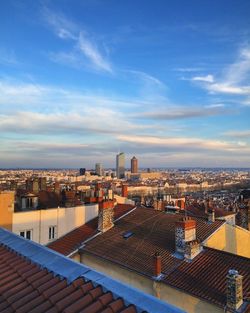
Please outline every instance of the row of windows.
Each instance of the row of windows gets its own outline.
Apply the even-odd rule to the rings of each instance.
[[[56,226],[50,226],[49,229],[48,236],[49,240],[52,240],[57,238]],[[19,235],[27,239],[32,240],[32,236],[33,230],[31,229],[27,230],[20,231]]]

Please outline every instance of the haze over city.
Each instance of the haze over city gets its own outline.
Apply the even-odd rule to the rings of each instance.
[[[17,167],[91,167],[96,162],[102,162],[105,167],[115,167],[115,154],[124,151],[128,161],[134,154],[139,158],[141,167],[250,167],[250,129],[249,125],[250,107],[250,1],[124,1],[16,1],[1,1],[0,8],[0,128],[1,135],[0,168]]]

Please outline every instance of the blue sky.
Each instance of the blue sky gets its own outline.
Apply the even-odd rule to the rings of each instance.
[[[250,2],[246,0],[233,1],[229,0],[180,1],[154,0],[120,1],[114,0],[56,1],[10,0],[0,2],[0,167],[94,167],[95,162],[102,162],[105,167],[114,167],[116,152],[125,151],[128,167],[131,156],[136,155],[141,167],[182,167],[191,166],[214,167],[250,167]]]

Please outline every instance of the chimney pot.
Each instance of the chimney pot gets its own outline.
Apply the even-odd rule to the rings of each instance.
[[[154,257],[154,275],[155,277],[159,277],[161,274],[161,256],[159,252],[155,252]]]
[[[198,255],[202,249],[201,245],[199,240],[195,240],[187,242],[186,241],[185,248],[184,256],[187,261],[191,261],[194,257]]]
[[[208,212],[208,222],[212,223],[215,222],[215,210],[213,209],[209,209]]]

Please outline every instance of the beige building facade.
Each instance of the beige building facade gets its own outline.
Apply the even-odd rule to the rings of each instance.
[[[39,210],[33,210],[14,212],[14,192],[0,192],[0,227],[4,227],[14,233],[44,245],[62,236],[98,216],[98,204],[86,204],[78,206],[64,208],[60,207],[56,208]]]
[[[231,225],[227,223],[225,223],[213,234],[204,241],[203,244],[205,246],[237,255],[245,257],[250,258],[250,231],[246,230],[243,228],[235,225]]]
[[[155,296],[160,299],[178,307],[190,313],[222,313],[224,312],[223,308],[213,305],[204,300],[198,298],[186,293],[182,291],[171,287],[160,281],[154,280],[153,279],[139,274],[126,268],[97,257],[86,252],[82,252],[80,256],[80,262],[93,268],[111,277],[143,291],[148,294]],[[79,256],[75,256],[74,260],[79,260]]]

